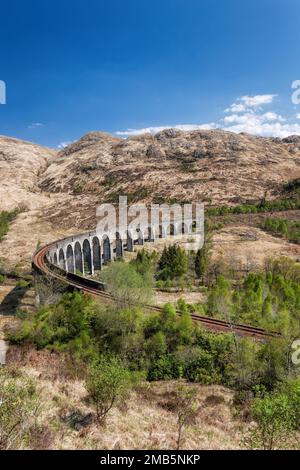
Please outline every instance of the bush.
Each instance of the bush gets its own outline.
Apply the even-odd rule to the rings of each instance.
[[[137,255],[135,259],[131,261],[131,263],[139,274],[146,277],[146,279],[149,275],[149,273],[154,273],[156,263],[158,254],[154,250],[152,253],[148,253],[144,248],[142,250],[138,251]]]
[[[123,363],[118,358],[111,356],[102,356],[98,361],[93,362],[89,368],[88,375],[86,381],[86,388],[96,408],[96,415],[98,423],[104,424],[107,415],[113,406],[125,401],[128,396],[131,385],[129,371],[125,368]]]
[[[15,209],[15,210],[8,212],[9,211],[4,211],[0,212],[0,242],[8,232],[10,224],[17,216],[21,211],[20,209]]]
[[[30,428],[33,424],[38,407],[38,402],[35,390],[34,383],[30,380],[26,378],[15,378],[6,370],[0,368],[0,450],[15,449],[21,446],[23,441],[29,436]]]
[[[107,289],[111,293],[118,305],[125,307],[130,307],[148,304],[151,303],[152,295],[153,277],[150,273],[146,272],[142,275],[136,270],[134,265],[119,262],[115,262],[108,266],[105,271],[101,273],[101,277],[107,285]]]
[[[258,203],[252,204],[245,204],[239,205],[232,207],[227,206],[223,206],[215,208],[209,208],[205,211],[207,216],[220,216],[230,214],[241,214],[254,213],[283,211],[293,209],[300,209],[300,203],[299,198],[290,199],[283,199],[268,201],[262,201]]]
[[[271,395],[267,394],[264,398],[258,398],[253,401],[252,410],[252,415],[257,425],[251,430],[247,441],[249,448],[268,450],[278,449],[280,448],[289,447],[289,441],[293,436],[293,432],[295,420],[295,414],[287,395],[283,394],[279,394]]]
[[[82,357],[87,357],[91,352],[92,345],[90,337],[89,318],[93,304],[90,298],[77,292],[65,294],[57,304],[41,308],[31,320],[25,320],[22,325],[9,335],[9,338],[12,343],[19,344],[23,342],[27,342],[35,344],[39,348],[43,348],[47,347],[50,349],[68,350]]]
[[[282,384],[280,388],[281,392],[288,396],[289,402],[294,414],[294,425],[295,429],[299,431],[300,427],[300,378],[295,378],[297,379],[289,380]]]
[[[167,380],[176,379],[182,378],[183,374],[182,368],[179,362],[175,360],[174,356],[170,355],[165,355],[152,362],[149,369],[148,374],[148,380],[151,381]]]
[[[31,284],[27,281],[22,279],[23,280],[19,280],[16,284],[16,288],[17,287],[21,289],[25,289],[29,287],[30,285]]]
[[[207,385],[216,382],[216,376],[214,372],[213,361],[212,355],[205,351],[199,348],[194,350],[186,366],[185,377],[191,382],[196,382]]]

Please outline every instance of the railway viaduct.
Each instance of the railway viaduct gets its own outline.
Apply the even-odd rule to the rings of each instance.
[[[137,230],[135,235],[130,235],[128,231],[118,231],[115,233],[99,233],[95,231],[88,232],[60,240],[51,245],[47,254],[47,258],[50,263],[60,268],[68,273],[80,273],[84,275],[94,275],[95,272],[101,270],[102,266],[115,259],[123,256],[124,251],[133,252],[135,245],[143,246],[145,242],[154,242],[159,239],[182,236],[187,240],[192,236],[196,236],[193,230],[194,222],[191,218],[183,223],[181,219],[172,223],[162,223],[158,226],[148,225],[141,227]]]
[[[157,239],[173,237],[175,241],[177,236],[184,236],[189,244],[190,235],[196,236],[193,230],[194,221],[190,220],[183,225],[181,221],[170,224],[162,223],[158,226],[145,226],[140,228],[132,238],[128,232],[124,233],[118,232],[114,234],[92,231],[66,238],[52,243],[38,249],[32,259],[33,272],[63,283],[71,288],[85,292],[97,297],[103,301],[113,301],[112,295],[104,291],[105,287],[103,283],[89,277],[107,263],[123,255],[125,250],[134,251],[134,245],[142,245],[146,242],[153,242]],[[268,338],[280,337],[280,333],[267,331],[261,328],[239,324],[234,324],[227,321],[199,315],[198,313],[190,313],[193,321],[214,332],[234,332],[241,336],[249,336],[260,341],[264,341]],[[147,310],[155,312],[162,311],[159,307],[147,305]]]

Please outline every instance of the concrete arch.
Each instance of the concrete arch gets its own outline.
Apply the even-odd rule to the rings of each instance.
[[[77,241],[75,244],[75,250],[74,248],[75,258],[75,269],[76,273],[78,271],[82,273],[83,273],[83,259],[81,246],[79,242]]]
[[[184,234],[188,234],[189,233],[189,229],[188,225],[183,222],[182,221],[181,226],[180,233]]]
[[[173,223],[172,223],[167,227],[166,234],[167,232],[167,236],[174,236],[176,234],[175,229],[175,227]]]
[[[111,243],[109,237],[105,235],[103,238],[103,260],[104,264],[110,261],[111,261],[112,257],[111,252]]]
[[[84,272],[87,274],[92,274],[92,260],[91,247],[90,243],[88,239],[85,239],[83,243],[83,254]]]
[[[166,234],[165,232],[165,228],[161,223],[159,226],[159,238],[165,238]]]
[[[66,265],[64,252],[62,248],[59,251],[59,267],[64,270],[66,269]]]
[[[92,241],[93,249],[93,260],[94,270],[101,270],[102,263],[101,260],[101,248],[100,244],[99,239],[98,237],[94,237]]]
[[[57,254],[55,251],[54,256],[54,264],[57,265],[58,265],[58,261]]]
[[[116,234],[116,257],[118,258],[123,256],[123,242],[121,237],[118,231]]]
[[[133,250],[133,240],[128,230],[127,233],[127,251],[132,252]]]
[[[67,266],[67,271],[71,273],[74,273],[75,271],[74,258],[74,254],[72,246],[69,244],[67,248],[66,257],[67,255],[67,260],[66,264]]]
[[[153,227],[151,226],[150,225],[147,229],[147,233],[146,238],[150,241],[154,241],[155,239],[155,231]]]
[[[142,231],[139,227],[137,230],[138,234],[137,243],[139,245],[144,245],[144,236]]]

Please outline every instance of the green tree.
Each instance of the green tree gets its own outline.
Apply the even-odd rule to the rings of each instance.
[[[182,312],[178,321],[178,327],[179,340],[181,344],[191,344],[193,340],[193,324],[191,316],[187,308],[187,306]]]
[[[0,368],[0,450],[15,449],[22,445],[22,442],[29,436],[30,428],[34,423],[39,405],[39,403],[34,384],[31,380],[25,377],[20,377],[16,378],[11,376],[5,369]]]
[[[185,250],[175,245],[164,248],[161,257],[159,261],[159,271],[160,269],[159,278],[165,280],[177,278],[182,276],[187,273],[188,267],[188,258]]]
[[[217,279],[217,282],[210,291],[207,302],[207,307],[209,315],[214,316],[218,315],[226,319],[230,318],[232,314],[232,298],[231,287],[229,281],[222,276]]]
[[[128,396],[131,384],[129,371],[124,366],[120,359],[112,356],[102,356],[99,360],[95,361],[90,365],[86,381],[86,388],[95,406],[97,420],[99,424],[104,424],[107,416],[112,407],[125,400]]]
[[[148,277],[151,272],[153,276],[155,268],[155,265],[157,261],[157,252],[153,251],[154,252],[150,253],[146,250],[143,248],[142,250],[138,251],[137,255],[135,259],[131,261],[131,263],[139,274],[143,276]]]
[[[207,222],[205,225],[205,237],[203,247],[197,251],[195,258],[195,272],[198,278],[202,279],[202,282],[204,282],[208,270],[211,254],[212,243],[211,236],[211,232],[210,227]]]
[[[146,349],[147,355],[151,360],[155,360],[165,355],[167,351],[166,337],[162,331],[158,331],[160,332],[155,333],[152,337],[147,340],[146,345]]]
[[[129,307],[145,305],[151,303],[152,298],[153,276],[149,273],[145,273],[142,275],[138,273],[133,265],[120,262],[115,262],[110,265],[101,273],[101,277],[107,285],[107,289],[112,295],[119,306],[125,307]]]
[[[257,425],[252,429],[246,439],[246,443],[250,448],[268,450],[278,449],[288,447],[291,445],[291,441],[294,433],[295,413],[287,395],[283,394],[270,395],[268,394],[264,397],[255,399],[252,406],[252,415]]]
[[[177,393],[176,402],[176,406],[175,410],[177,418],[177,431],[176,446],[176,450],[180,450],[182,444],[184,428],[193,423],[195,420],[197,413],[197,403],[196,399],[197,393],[197,389],[191,387],[183,386],[178,388]]]

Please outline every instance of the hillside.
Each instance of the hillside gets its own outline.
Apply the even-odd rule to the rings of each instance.
[[[24,448],[31,449],[99,449],[176,449],[177,426],[174,402],[176,389],[184,384],[184,381],[173,381],[141,384],[137,389],[132,391],[129,401],[113,409],[104,432],[93,420],[93,408],[88,401],[83,379],[72,378],[59,355],[11,346],[8,355],[8,366],[17,370],[22,381],[27,377],[38,378],[38,392],[40,407],[39,420],[32,426],[29,441]],[[217,385],[205,386],[197,385],[197,414],[194,424],[183,432],[183,447],[189,449],[227,449],[242,448],[242,436],[249,426],[249,422],[241,417],[235,416],[232,406],[233,393],[230,389]]]
[[[270,198],[279,190],[282,184],[300,175],[300,136],[282,140],[262,138],[244,134],[238,135],[220,130],[184,132],[169,128],[155,135],[147,134],[126,139],[118,139],[107,134],[96,132],[88,134],[59,153],[39,179],[39,185],[42,190],[53,192],[65,192],[91,194],[96,194],[103,199],[115,200],[118,193],[130,194],[132,200],[198,200],[214,205],[218,204],[244,202],[258,200],[268,194]]]
[[[17,139],[0,136],[0,210],[9,210],[13,209],[17,206],[25,206],[29,209],[33,209],[41,205],[41,195],[38,189],[38,177],[47,167],[49,163],[56,155],[56,151],[31,143],[22,141]]]
[[[118,194],[127,194],[130,202],[143,201],[168,202],[203,201],[208,205],[234,204],[281,197],[284,185],[300,176],[300,136],[294,136],[284,139],[263,138],[244,134],[236,134],[219,130],[186,132],[170,129],[154,135],[147,134],[126,139],[121,139],[102,132],[91,132],[59,152],[45,148],[38,145],[6,137],[0,137],[0,210],[10,210],[16,207],[22,207],[23,211],[12,224],[8,236],[0,243],[0,257],[12,266],[19,263],[28,269],[30,257],[38,241],[45,243],[75,232],[95,227],[95,207],[103,201],[116,202]]]

